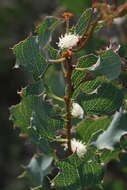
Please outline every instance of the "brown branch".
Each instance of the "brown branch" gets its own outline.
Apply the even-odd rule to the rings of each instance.
[[[94,32],[94,30],[97,25],[99,20],[100,20],[101,16],[99,16],[96,20],[91,29],[88,35],[84,41],[82,42],[78,42],[81,43],[79,48],[78,49],[74,49],[73,52],[78,52],[79,51],[84,47],[85,47],[92,36]]]
[[[71,100],[73,91],[72,80],[71,82],[72,73],[73,69],[71,61],[71,58],[67,58],[65,62],[66,72],[65,80],[66,84],[66,96],[64,98],[66,106],[66,121],[65,126],[67,133],[67,137],[68,153],[70,154],[72,153],[71,146],[71,134],[72,122],[72,118],[71,114],[72,104]]]

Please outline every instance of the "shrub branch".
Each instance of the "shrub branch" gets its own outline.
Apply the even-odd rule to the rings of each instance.
[[[65,76],[66,88],[65,90],[66,94],[64,98],[66,106],[66,121],[65,126],[67,133],[67,139],[68,151],[70,155],[72,153],[71,148],[71,136],[72,120],[71,111],[72,107],[71,109],[72,105],[72,101],[71,100],[73,91],[73,87],[71,79],[73,69],[72,65],[71,61],[72,63],[72,58],[71,57],[67,58],[65,62],[66,74]]]

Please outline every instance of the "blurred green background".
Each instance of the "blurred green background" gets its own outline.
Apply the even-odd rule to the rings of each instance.
[[[35,25],[43,19],[47,15],[59,15],[65,10],[73,12],[76,15],[80,15],[83,9],[90,6],[91,0],[43,0],[0,0],[0,90],[0,128],[1,126],[0,133],[0,190],[28,190],[29,182],[26,180],[20,180],[15,178],[20,174],[21,170],[20,165],[28,160],[32,156],[34,148],[23,142],[26,142],[18,137],[19,132],[18,129],[14,129],[12,124],[9,120],[9,107],[16,104],[20,102],[20,98],[16,91],[18,91],[27,84],[27,75],[20,69],[14,69],[15,57],[12,53],[11,49],[14,45],[20,41],[25,39],[34,29]]]

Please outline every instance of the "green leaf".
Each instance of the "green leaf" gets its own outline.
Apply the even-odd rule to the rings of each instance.
[[[32,96],[28,96],[24,98],[23,98],[22,102],[19,104],[15,106],[12,106],[10,110],[12,115],[12,119],[14,120],[16,126],[22,127],[22,130],[27,130],[27,127],[31,126],[30,125],[30,118],[32,117],[32,113],[34,110],[34,112],[39,114],[38,116],[42,117],[44,113],[44,116],[48,114],[46,113],[49,113],[51,106],[50,106],[47,104],[43,102],[42,97]]]
[[[71,156],[71,157],[63,161],[59,161],[57,164],[60,170],[60,174],[54,180],[58,189],[63,190],[81,190],[90,187],[95,186],[100,183],[103,177],[103,170],[101,165],[95,160],[92,162],[87,162],[75,156]]]
[[[89,74],[87,70],[85,71],[80,71],[74,70],[72,76],[72,80],[74,85],[74,89],[73,98],[75,98],[82,92],[87,93],[91,93],[99,87],[102,83],[103,81],[104,83],[104,79],[103,77],[99,77],[95,78],[95,76],[90,73]],[[78,68],[86,68],[91,66],[95,64],[97,60],[97,56],[93,55],[94,54],[90,54],[85,56],[80,57],[76,66]]]
[[[58,129],[62,128],[62,122],[60,119],[59,114],[54,107],[43,101],[43,96],[31,96],[33,95],[24,97],[21,103],[15,106],[12,106],[10,110],[11,116],[11,118],[16,126],[20,127],[22,131],[23,132],[27,133],[31,138],[32,141],[36,144],[38,144],[41,149],[46,153],[51,151],[50,148],[49,143],[55,139],[55,133]]]
[[[100,133],[98,132],[102,131],[107,128],[110,123],[111,119],[107,118],[101,118],[99,119],[94,120],[86,119],[84,120],[79,123],[77,127],[76,133],[78,138],[84,142],[86,143],[90,143],[91,141],[92,139],[93,141],[93,137],[96,133]]]
[[[34,113],[33,111],[32,116],[30,120],[30,124],[29,131],[27,132],[31,138],[31,141],[35,144],[37,144],[39,149],[43,152],[47,154],[51,154],[52,152],[52,150],[50,146],[50,142],[54,141],[55,139],[55,133],[57,129],[57,128],[60,124],[60,122],[56,120],[57,121],[50,119],[52,118],[44,118],[48,120],[49,121],[41,121],[43,122],[41,125],[40,121],[41,122],[35,112]],[[42,125],[43,123],[43,127]]]
[[[61,70],[60,71],[61,67],[59,70],[59,65],[54,65],[51,67],[50,68],[46,74],[45,81],[45,83],[50,90],[51,93],[56,95],[62,97],[64,96],[65,84],[63,74]]]
[[[96,91],[97,93],[97,91],[101,85],[104,81],[104,78],[100,77],[98,77],[94,80],[93,80],[81,83],[74,91],[73,96],[75,99],[79,94],[83,93],[90,94],[94,94]]]
[[[107,82],[103,83],[102,84],[95,92],[96,93],[87,94],[83,93],[77,97],[77,101],[84,109],[87,114],[105,115],[111,115],[121,107],[123,99],[123,90],[117,87],[110,83],[105,83]]]
[[[77,34],[81,36],[85,30],[89,22],[89,20],[91,16],[91,11],[92,9],[90,8],[88,9],[87,9],[83,12],[78,21],[75,27],[74,28],[74,29],[76,33]],[[86,31],[87,36],[88,34],[96,21],[98,15],[97,12],[94,12],[92,17],[91,20],[90,27],[88,31]],[[94,34],[95,33],[102,28],[105,24],[103,21],[102,23],[98,23],[94,30]]]
[[[45,155],[46,156],[35,156],[31,159],[29,164],[28,164],[27,168],[26,168],[30,175],[32,179],[32,181],[31,179],[33,185],[36,186],[42,185],[43,183],[44,177],[48,175],[50,172],[51,174],[52,168],[51,163],[52,165],[53,158]]]
[[[96,160],[103,166],[109,162],[109,161],[113,159],[117,159],[119,155],[120,151],[119,149],[115,150],[111,152],[108,150],[91,150],[91,145],[93,145],[93,140],[94,142],[96,138],[97,140],[98,135],[103,131],[107,129],[111,121],[111,118],[99,118],[95,120],[93,120],[87,119],[80,122],[77,126],[76,130],[77,138],[81,140],[82,140],[82,142],[86,143],[88,151],[87,152],[89,155],[89,160],[92,160],[93,158],[93,156],[90,156],[92,154],[96,156]],[[88,155],[85,155],[85,159],[86,157]]]
[[[83,68],[90,67],[90,66],[95,64],[97,60],[97,57],[95,55],[91,54],[89,55],[83,56],[79,58],[77,63],[76,66],[78,68]],[[80,71],[74,70],[72,74],[72,80],[75,86],[77,87],[81,82],[82,81],[84,80],[87,73],[85,72],[87,71]]]
[[[81,35],[82,35],[83,32],[88,22],[89,18],[91,14],[89,13],[91,13],[91,9],[86,9],[86,11],[84,11],[82,15],[80,17],[75,27],[75,30],[76,34]]]
[[[36,30],[36,34],[37,33],[40,46],[40,47],[44,49],[51,41],[52,39],[52,34],[54,30],[55,30],[58,25],[62,23],[62,20],[56,17],[51,16],[47,16],[41,24],[37,26]]]
[[[93,141],[95,141],[101,132],[107,129],[111,121],[111,119],[109,118],[99,118],[95,120],[91,120],[89,119],[81,121],[77,126],[76,130],[77,138],[81,140],[82,140],[82,142],[86,143],[87,147],[87,154],[89,154],[89,160],[93,161],[92,160],[94,155],[96,156],[96,161],[97,159],[99,163],[100,161],[100,165],[102,165],[104,167],[109,161],[113,159],[117,159],[119,155],[120,151],[119,149],[112,151],[112,152],[108,150],[91,150],[91,146],[93,145]],[[88,155],[85,155],[85,159],[86,157]],[[93,155],[91,155],[92,153]]]
[[[108,50],[104,52],[100,54],[100,55],[96,63],[92,66],[88,68],[89,71],[93,71],[95,73],[99,75],[103,75],[107,77],[110,80],[117,79],[121,72],[121,60],[119,56],[114,52],[112,50]]]
[[[91,79],[87,80],[89,81],[83,82],[80,84],[74,89],[73,98],[76,98],[79,94],[83,93],[90,94],[94,94],[103,83],[105,81],[103,77],[98,77],[94,80],[89,80]]]
[[[125,134],[127,134],[127,113],[125,112],[122,109],[118,112],[116,112],[112,121],[107,130],[105,131],[101,134],[99,136],[95,142],[94,144],[98,147],[96,148],[102,149],[106,148],[107,149],[113,150],[115,145],[119,142],[121,137]]]
[[[53,60],[57,59],[59,55],[59,51],[54,48],[50,45],[49,45],[46,47],[48,48],[43,51],[45,54],[47,61],[48,62],[49,60]],[[47,65],[41,76],[42,79],[44,79],[46,74],[47,73],[47,77],[49,74],[46,72],[49,70],[49,67],[52,67],[53,69],[54,63],[53,65],[48,63]]]
[[[30,36],[25,40],[21,42],[15,46],[14,45],[13,51],[16,56],[16,65],[24,67],[28,72],[32,73],[32,74],[36,80],[40,78],[42,73],[45,69],[47,65],[44,57],[41,50],[40,49],[39,45],[38,38],[34,36]]]
[[[50,45],[48,45],[48,57],[51,59],[57,59],[59,52],[58,50],[54,48]]]
[[[28,85],[28,86],[22,89],[21,94],[23,96],[34,95],[38,95],[42,94],[43,90],[44,92],[44,87],[43,80],[39,80],[39,81],[33,83]]]

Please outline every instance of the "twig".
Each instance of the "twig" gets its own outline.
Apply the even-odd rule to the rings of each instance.
[[[84,47],[85,47],[88,42],[92,36],[94,32],[95,27],[96,27],[99,20],[100,20],[101,16],[99,16],[96,20],[91,29],[88,35],[84,41],[83,43],[82,41],[82,43],[78,49],[74,49],[73,52],[78,52],[79,51]]]
[[[94,11],[94,8],[92,7],[90,16],[86,27],[82,35],[82,39],[86,36],[86,32],[87,33],[89,29],[91,24]]]
[[[65,127],[67,131],[67,137],[68,153],[70,154],[72,153],[71,146],[71,133],[72,123],[71,108],[72,107],[71,102],[72,104],[71,100],[73,91],[72,80],[71,82],[72,73],[73,69],[71,61],[72,61],[70,57],[68,60],[67,58],[65,62],[66,72],[65,80],[66,84],[66,96],[64,98],[66,106],[66,120]]]

